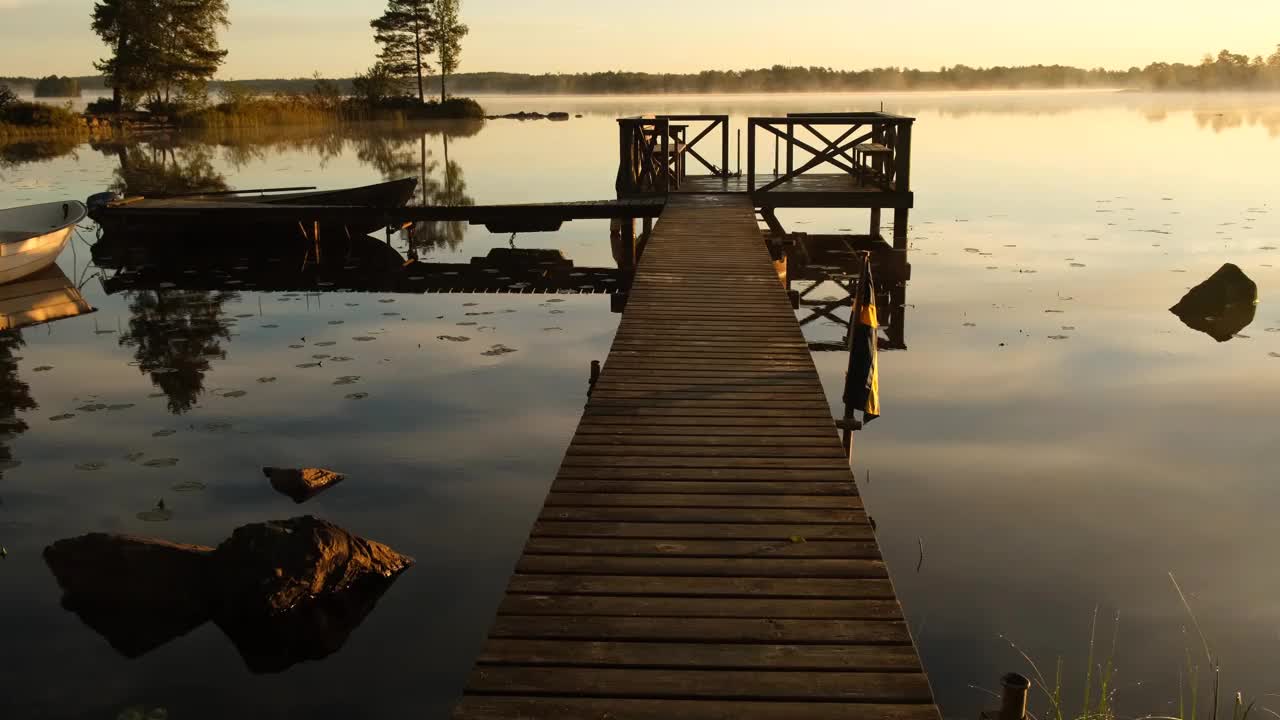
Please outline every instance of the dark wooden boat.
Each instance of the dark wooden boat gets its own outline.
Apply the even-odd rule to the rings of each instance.
[[[418,182],[416,178],[406,178],[373,185],[343,189],[249,195],[233,192],[161,197],[128,197],[95,207],[89,214],[103,230],[115,235],[181,238],[199,237],[264,238],[283,235],[298,236],[313,230],[313,219],[304,208],[324,207],[401,208],[413,197]],[[363,236],[382,229],[386,224],[368,213],[353,213],[350,218],[336,219],[330,215],[321,222],[321,236],[338,235]],[[275,212],[264,218],[254,218],[251,208],[265,207],[299,206],[297,216]]]

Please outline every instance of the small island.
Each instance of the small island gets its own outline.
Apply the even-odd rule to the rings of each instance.
[[[63,76],[50,75],[40,79],[35,83],[33,93],[36,98],[67,98],[78,97],[82,94],[79,81],[75,78]]]

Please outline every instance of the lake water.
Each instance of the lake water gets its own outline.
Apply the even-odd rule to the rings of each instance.
[[[1095,607],[1106,646],[1117,614],[1117,700],[1126,714],[1174,712],[1189,648],[1204,680],[1203,651],[1168,575],[1176,575],[1221,663],[1224,689],[1276,704],[1273,669],[1280,658],[1280,575],[1274,563],[1280,373],[1280,221],[1280,96],[1160,96],[1102,92],[620,98],[486,98],[490,111],[561,110],[584,115],[566,123],[494,121],[481,125],[317,133],[300,130],[102,145],[29,144],[0,148],[0,207],[87,196],[125,177],[201,178],[234,187],[347,186],[426,174],[429,195],[491,203],[608,198],[616,170],[616,116],[649,112],[731,113],[735,119],[805,110],[880,109],[916,116],[906,349],[881,355],[884,416],[858,435],[855,471],[939,701],[947,717],[974,718],[1003,672],[1027,669],[1008,637],[1049,672],[1060,657],[1070,684],[1081,682]],[[94,266],[93,230],[83,230],[58,263],[98,312],[8,334],[0,352],[0,403],[19,421],[5,423],[0,504],[0,717],[114,718],[133,709],[165,708],[171,718],[443,716],[460,690],[585,401],[588,363],[605,357],[618,321],[606,295],[441,295],[256,289],[255,257],[227,257],[200,290],[147,281],[111,285],[115,269]],[[314,514],[417,558],[334,655],[271,674],[253,674],[220,629],[209,623],[136,659],[126,659],[68,610],[40,552],[55,540],[103,530],[214,546],[241,524]],[[465,263],[495,248],[558,249],[578,267],[613,268],[606,222],[576,221],[554,234],[502,236],[463,226],[428,227],[412,242],[423,261]],[[1257,282],[1261,300],[1254,321],[1225,343],[1189,328],[1167,309],[1228,261]],[[332,467],[350,479],[300,507],[273,491],[260,474],[263,465]],[[789,230],[813,233],[865,228],[865,210],[781,212]],[[845,361],[840,353],[814,354],[837,413]],[[839,340],[841,327],[825,320],[805,326],[811,340]],[[405,257],[410,240],[397,235],[391,245]]]

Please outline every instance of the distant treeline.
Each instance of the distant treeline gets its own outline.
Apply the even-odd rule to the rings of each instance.
[[[659,74],[635,72],[606,72],[569,74],[465,73],[450,76],[451,88],[458,93],[527,94],[569,94],[709,93],[720,92],[749,93],[854,91],[1103,88],[1185,91],[1240,90],[1280,90],[1280,46],[1270,57],[1241,55],[1224,50],[1215,56],[1206,56],[1200,64],[1158,63],[1126,70],[1086,69],[1057,65],[978,68],[958,64],[933,71],[890,67],[861,70],[836,70],[831,68],[782,66],[735,71],[706,71],[688,74]],[[260,92],[307,92],[315,85],[315,78],[215,81],[210,87],[228,86]],[[103,88],[101,77],[76,78],[84,89]],[[15,86],[35,84],[34,78],[0,78]],[[336,80],[343,93],[351,93],[351,78]]]
[[[37,80],[34,85],[34,97],[77,97],[81,95],[81,87],[79,81],[74,78],[52,75]]]

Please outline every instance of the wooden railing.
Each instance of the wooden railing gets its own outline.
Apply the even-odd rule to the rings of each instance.
[[[877,112],[861,113],[798,113],[780,117],[748,118],[748,137],[747,188],[752,194],[768,192],[818,168],[829,171],[829,166],[849,175],[863,185],[874,186],[885,192],[910,193],[910,162],[911,130],[914,119]],[[757,185],[757,136],[761,130],[775,138],[775,174],[770,181],[762,185]]]
[[[705,168],[712,176],[723,177],[729,175],[729,119],[727,115],[662,115],[654,117],[619,118],[619,166],[616,185],[619,195],[663,193],[679,189],[681,182],[686,176],[690,158]],[[716,152],[707,149],[715,140],[719,141],[719,166],[707,158],[716,158]],[[706,123],[694,128],[695,134],[689,139],[690,123]]]
[[[620,196],[653,193],[665,193],[678,187],[678,178],[674,175],[671,160],[671,122],[665,118],[619,118],[619,165],[615,188]]]
[[[729,174],[729,115],[704,115],[690,114],[688,115],[662,115],[658,117],[676,124],[670,126],[675,143],[675,154],[672,160],[674,173],[682,180],[686,175],[688,161],[686,156],[691,157],[703,166],[713,176],[726,178]],[[708,160],[696,149],[704,140],[713,141],[717,139],[712,133],[719,127],[719,146],[720,163],[717,165]],[[688,123],[706,123],[706,125],[696,129],[697,133],[692,140],[688,140]],[[703,145],[703,152],[715,156]]]

